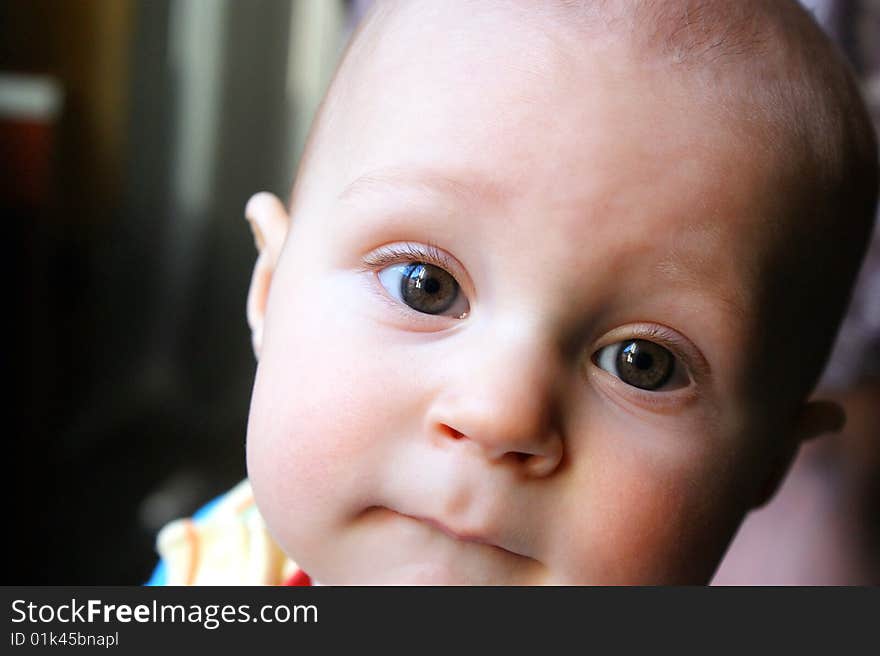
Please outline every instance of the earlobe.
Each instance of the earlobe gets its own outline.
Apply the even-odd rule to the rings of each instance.
[[[843,428],[846,422],[846,415],[841,405],[831,401],[818,400],[805,403],[802,408],[797,420],[785,444],[781,449],[765,483],[759,491],[754,507],[759,507],[767,503],[777,492],[802,444],[824,434],[838,432]]]
[[[251,197],[246,206],[245,215],[251,227],[258,253],[248,293],[246,313],[249,326],[251,330],[254,352],[258,359],[262,342],[263,326],[267,301],[270,287],[289,225],[289,216],[284,206],[276,196],[267,192],[260,192]]]

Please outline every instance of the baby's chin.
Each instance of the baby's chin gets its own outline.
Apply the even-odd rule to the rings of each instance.
[[[532,585],[538,582],[513,570],[500,571],[495,567],[470,563],[453,563],[441,560],[435,561],[414,559],[408,562],[377,564],[371,571],[351,572],[342,579],[335,581],[331,578],[327,584],[331,585],[406,586],[481,586]]]
[[[499,583],[488,579],[484,573],[477,577],[459,567],[454,567],[441,563],[410,563],[388,568],[380,572],[375,572],[364,579],[364,585],[440,586],[494,585]]]

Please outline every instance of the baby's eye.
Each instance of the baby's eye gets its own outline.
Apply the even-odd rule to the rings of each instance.
[[[640,389],[655,391],[661,388],[674,389],[687,386],[689,382],[687,371],[669,350],[653,342],[639,339],[633,339],[606,346],[598,350],[594,356],[594,362],[602,369],[614,375],[624,382]]]
[[[435,315],[442,314],[462,319],[469,310],[469,305],[458,283],[452,275],[440,267],[423,262],[393,264],[378,272],[378,278],[385,289],[395,298],[418,312]]]

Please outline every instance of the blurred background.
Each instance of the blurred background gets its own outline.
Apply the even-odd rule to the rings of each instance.
[[[158,528],[173,517],[187,514],[243,477],[246,418],[255,363],[245,320],[245,297],[255,256],[253,241],[242,213],[249,195],[263,189],[286,198],[308,125],[348,33],[355,6],[342,0],[6,0],[0,4],[0,145],[3,158],[2,217],[13,238],[12,290],[18,302],[10,314],[15,335],[11,353],[14,428],[9,435],[15,527],[10,539],[15,553],[3,583],[138,583],[146,579],[154,562],[153,541]]]
[[[256,252],[242,212],[251,193],[266,189],[286,199],[311,118],[347,37],[370,2],[354,0],[6,0],[0,4],[0,149],[4,170],[0,196],[3,224],[13,237],[13,257],[5,258],[15,300],[9,317],[14,328],[5,370],[11,373],[8,497],[13,503],[12,558],[5,561],[4,584],[141,584],[156,563],[153,543],[157,529],[173,518],[185,516],[244,477],[244,433],[255,365],[244,315],[245,296]],[[876,241],[842,338],[821,387],[855,409],[854,429],[807,448],[779,499],[747,521],[717,580],[726,583],[774,583],[877,582],[880,450],[880,263]],[[854,63],[875,111],[880,107],[880,6],[876,0],[807,2]]]

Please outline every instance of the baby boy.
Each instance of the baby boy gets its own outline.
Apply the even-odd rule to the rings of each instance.
[[[246,439],[249,480],[203,520],[171,524],[158,541],[173,582],[320,582],[326,584],[622,584],[707,583],[746,512],[770,498],[802,441],[842,426],[842,411],[832,403],[807,399],[829,352],[871,229],[876,200],[877,154],[872,129],[849,71],[807,13],[791,0],[662,0],[456,1],[379,1],[352,39],[313,127],[289,206],[261,193],[246,208],[260,249],[246,310],[259,360]]]

